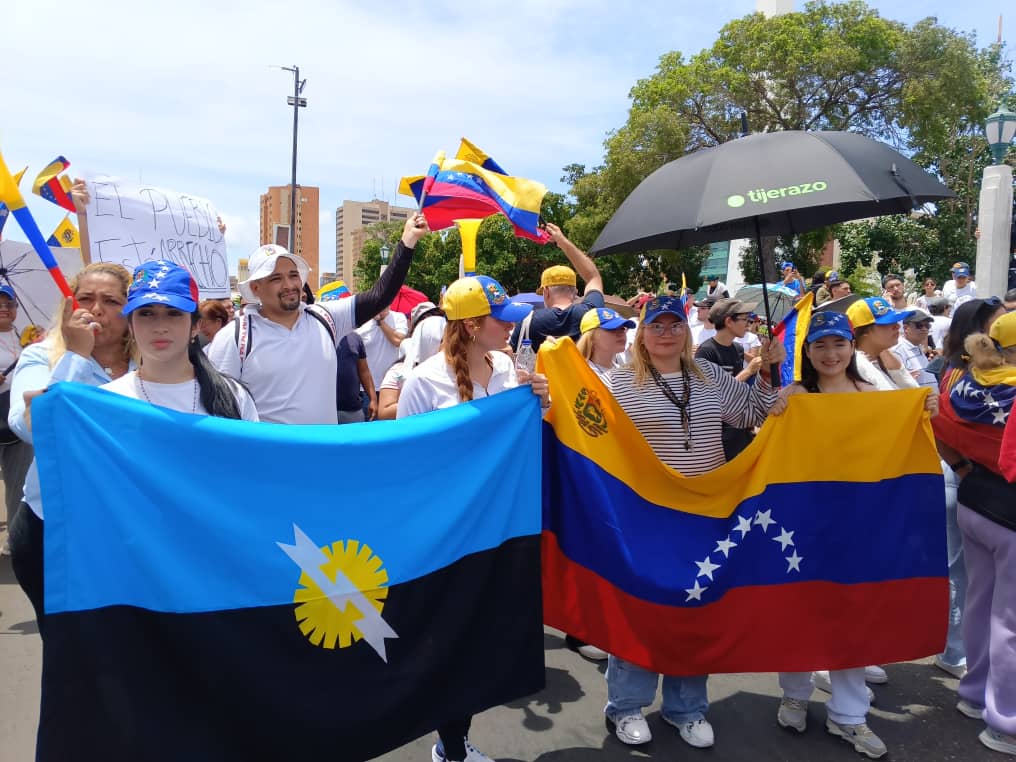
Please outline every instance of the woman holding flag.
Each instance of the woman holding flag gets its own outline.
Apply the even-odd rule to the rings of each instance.
[[[443,296],[441,306],[447,319],[441,351],[416,366],[406,378],[398,403],[397,415],[399,419],[468,402],[516,387],[519,381],[511,361],[501,350],[506,345],[515,323],[524,319],[532,310],[532,305],[510,301],[503,287],[489,276],[462,277],[451,284]],[[447,722],[437,729],[439,740],[432,750],[432,762],[493,762],[487,756],[470,744],[467,737],[472,717]],[[530,380],[533,393],[540,397],[543,407],[549,406],[549,393],[546,377],[535,373]]]
[[[656,297],[644,304],[632,349],[632,365],[614,370],[609,384],[614,397],[661,461],[686,476],[696,476],[726,464],[722,440],[723,422],[743,429],[761,424],[778,396],[769,379],[770,367],[783,362],[785,355],[784,345],[763,340],[760,352],[762,359],[759,382],[752,386],[740,382],[712,362],[694,359],[683,300],[675,297]],[[635,746],[649,742],[652,736],[641,710],[654,701],[660,675],[611,655],[607,667],[608,704],[604,710],[620,741]],[[707,676],[663,676],[663,720],[678,729],[683,740],[693,747],[706,748],[714,744],[714,731],[704,715],[708,708]]]

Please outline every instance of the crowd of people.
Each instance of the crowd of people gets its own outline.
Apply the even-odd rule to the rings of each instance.
[[[437,303],[423,302],[407,316],[390,309],[428,224],[419,213],[407,220],[391,263],[370,289],[346,298],[314,302],[306,287],[309,268],[300,257],[276,245],[260,246],[249,259],[249,278],[241,283],[242,311],[217,300],[201,301],[190,273],[167,261],[148,262],[131,272],[115,264],[89,264],[70,282],[74,297],[63,304],[46,341],[21,349],[12,330],[15,296],[0,286],[0,391],[9,394],[9,436],[1,443],[13,570],[35,609],[41,636],[46,637],[43,570],[44,514],[32,450],[31,401],[56,381],[78,382],[186,413],[286,424],[343,424],[398,419],[469,402],[527,383],[545,409],[552,405],[553,391],[545,377],[512,361],[521,348],[569,337],[662,462],[688,476],[706,473],[738,456],[767,417],[783,413],[796,393],[855,393],[924,387],[942,458],[951,598],[948,637],[934,664],[960,680],[958,711],[986,723],[979,739],[992,749],[1016,756],[1016,494],[1016,423],[1007,426],[1016,380],[1016,294],[979,299],[967,265],[958,262],[940,296],[931,278],[913,300],[903,295],[903,278],[887,275],[881,295],[858,299],[841,311],[816,312],[807,327],[801,381],[781,389],[769,373],[786,358],[783,344],[770,342],[756,304],[733,299],[718,277],[708,277],[705,297],[686,310],[686,294],[639,295],[634,320],[605,305],[602,279],[595,263],[552,223],[545,229],[570,264],[550,267],[541,276],[542,310],[514,301],[495,279],[475,274],[451,282]],[[853,669],[781,674],[777,725],[803,734],[814,689],[828,690],[826,730],[873,760],[888,753],[885,744],[866,723],[874,685],[889,680],[881,665],[859,666]],[[655,700],[661,676],[569,635],[568,644],[588,659],[607,659],[605,717],[621,743],[640,746],[653,737],[642,711]],[[707,675],[663,675],[662,716],[691,747],[706,748],[716,741],[708,716]],[[461,716],[438,728],[431,762],[490,762],[468,739],[472,718]],[[833,270],[807,283],[790,263],[784,263],[782,285],[800,296],[813,289],[820,304],[850,294],[850,284]],[[88,204],[82,187],[75,186],[75,203]]]

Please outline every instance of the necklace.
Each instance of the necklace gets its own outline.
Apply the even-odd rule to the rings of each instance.
[[[139,371],[135,375],[139,389],[145,400],[150,404],[154,404],[148,394]],[[196,377],[193,381],[193,393],[192,410],[190,411],[192,414],[196,413],[196,409],[198,401],[199,387]]]
[[[692,445],[690,431],[690,400],[691,392],[689,371],[683,362],[681,368],[683,387],[680,399],[677,394],[654,366],[649,366],[651,376],[658,387],[664,395],[679,411],[681,422],[685,437],[684,447],[685,451],[692,451]]]

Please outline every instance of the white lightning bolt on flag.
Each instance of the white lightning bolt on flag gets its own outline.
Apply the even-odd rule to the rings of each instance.
[[[399,637],[364,595],[340,569],[336,569],[335,582],[331,582],[320,568],[328,559],[320,547],[305,534],[298,526],[293,524],[295,545],[287,545],[280,542],[276,543],[324,593],[341,612],[350,602],[360,613],[362,618],[356,623],[364,638],[383,660],[387,662],[385,640]]]

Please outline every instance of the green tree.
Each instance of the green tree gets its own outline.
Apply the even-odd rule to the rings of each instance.
[[[636,183],[666,162],[695,150],[724,142],[739,133],[741,112],[746,113],[752,131],[848,129],[891,143],[940,175],[962,197],[926,212],[937,227],[940,247],[960,245],[971,234],[976,197],[971,204],[969,192],[980,178],[976,163],[983,160],[983,141],[975,137],[979,125],[1001,95],[1013,92],[999,50],[978,51],[972,38],[927,19],[912,26],[884,18],[860,0],[841,3],[809,2],[801,12],[771,17],[755,14],[727,23],[712,46],[689,57],[677,51],[664,54],[652,76],[638,81],[631,91],[632,105],[627,123],[606,138],[604,164],[589,171],[574,165],[566,168],[577,210],[569,230],[588,247]],[[820,249],[814,238],[763,244],[768,279],[775,279],[774,257],[778,244],[811,261]]]

